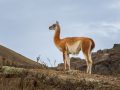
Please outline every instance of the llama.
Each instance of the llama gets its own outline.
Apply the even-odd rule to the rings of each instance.
[[[91,51],[94,49],[95,45],[94,41],[90,38],[84,37],[69,37],[62,39],[60,37],[60,29],[61,31],[59,23],[56,21],[56,23],[49,27],[49,30],[53,30],[55,31],[54,38],[54,42],[56,46],[63,54],[64,66],[64,70],[66,70],[66,66],[68,65],[68,69],[70,70],[70,59],[69,55],[72,54],[72,55],[77,54],[75,55],[79,54],[80,51],[82,51],[84,55],[86,61],[87,67],[86,73],[92,74],[91,73],[91,71],[93,62],[91,56]]]

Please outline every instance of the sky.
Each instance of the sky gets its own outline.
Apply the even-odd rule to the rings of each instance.
[[[49,31],[48,27],[57,21],[59,21],[61,28],[61,38],[68,37],[76,36],[81,37],[81,36],[88,37],[92,38],[95,41],[96,45],[94,51],[100,50],[98,49],[112,48],[113,44],[118,43],[120,43],[120,0],[0,0],[0,45],[2,45],[11,49],[31,59],[36,61],[36,57],[39,55],[41,56],[41,60],[45,62],[49,65],[51,65],[50,64],[47,59],[48,58],[49,58],[51,63],[53,64],[56,59],[56,65],[59,63],[63,62],[62,55],[62,53],[58,50],[54,44],[53,39],[54,33],[53,31]],[[84,58],[81,53],[78,57]]]

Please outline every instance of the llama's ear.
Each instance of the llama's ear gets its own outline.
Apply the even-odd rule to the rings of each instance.
[[[56,24],[59,24],[58,20],[57,22],[56,20]]]

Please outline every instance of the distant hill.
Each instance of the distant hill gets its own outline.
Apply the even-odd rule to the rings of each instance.
[[[45,66],[43,65],[38,63],[20,54],[16,53],[16,52],[1,45],[0,46],[0,65],[3,66],[12,66],[26,68],[42,68]]]

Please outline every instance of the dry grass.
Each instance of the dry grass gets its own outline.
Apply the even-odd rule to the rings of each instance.
[[[47,69],[46,70],[42,69],[30,69],[18,68],[5,66],[3,67],[2,68],[2,73],[1,71],[2,76],[0,78],[0,87],[4,89],[5,90],[15,90],[15,89],[19,90],[48,90],[49,87],[49,90],[114,90],[112,89],[117,90],[119,88],[120,88],[119,84],[120,82],[120,78],[118,77],[114,77],[98,75],[93,74],[93,75],[86,74],[77,70],[67,71],[58,71]],[[8,86],[9,83],[9,88]],[[12,88],[16,88],[14,89]]]

